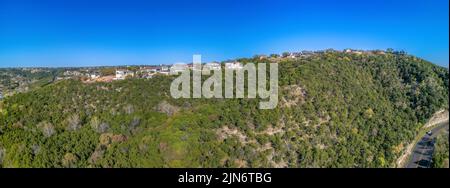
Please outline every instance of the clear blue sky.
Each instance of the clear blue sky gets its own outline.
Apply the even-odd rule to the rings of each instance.
[[[390,48],[406,51],[442,66],[448,67],[449,57],[449,0],[397,0],[358,1],[340,0],[331,1],[317,0],[311,1],[225,0],[163,0],[159,1],[129,0],[118,1],[106,0],[0,0],[0,67],[33,66],[85,66],[131,64],[153,64],[183,62],[189,62],[194,54],[203,54],[203,61],[223,60],[241,57],[250,57],[256,54],[280,53],[284,51],[314,50],[329,48],[383,49]]]

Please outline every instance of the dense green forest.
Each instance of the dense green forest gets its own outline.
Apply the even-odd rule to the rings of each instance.
[[[337,52],[326,52],[306,58],[292,59],[286,58],[279,61],[279,103],[275,110],[258,110],[259,99],[174,99],[170,97],[169,86],[174,77],[156,76],[151,79],[130,79],[105,83],[85,83],[75,80],[62,80],[31,91],[5,98],[0,104],[0,166],[5,167],[393,167],[408,143],[413,140],[421,126],[439,109],[448,109],[449,70],[410,55],[389,53],[380,55],[368,54],[352,54]],[[238,61],[245,63],[251,62],[264,63],[271,60],[258,58],[245,58]]]

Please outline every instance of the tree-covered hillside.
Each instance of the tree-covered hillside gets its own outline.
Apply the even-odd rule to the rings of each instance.
[[[286,58],[279,59],[279,103],[275,110],[258,110],[259,99],[174,99],[170,97],[169,86],[174,77],[158,76],[148,79],[130,79],[108,83],[84,83],[74,80],[63,80],[26,93],[21,93],[4,99],[0,104],[0,163],[2,167],[393,167],[408,143],[412,141],[418,130],[434,112],[444,108],[448,110],[449,74],[448,68],[443,68],[409,55],[388,53],[384,54],[352,54],[331,51],[305,58],[290,59]],[[250,62],[263,63],[274,59],[251,58],[238,60],[244,63]]]

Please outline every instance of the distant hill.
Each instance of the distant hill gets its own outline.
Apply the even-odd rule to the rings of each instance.
[[[260,57],[238,59],[243,63],[253,62],[258,63],[279,62],[279,103],[275,110],[258,110],[258,99],[174,99],[170,97],[169,88],[173,76],[156,76],[150,79],[130,79],[105,83],[92,83],[86,84],[76,80],[62,80],[30,91],[5,98],[0,104],[0,124],[0,163],[2,167],[394,167],[396,159],[414,137],[419,129],[433,113],[441,109],[448,109],[449,71],[424,60],[402,53],[397,54],[347,53],[331,51],[300,58]]]

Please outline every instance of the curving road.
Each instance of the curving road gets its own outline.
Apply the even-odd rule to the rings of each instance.
[[[432,129],[432,133],[431,135],[425,134],[421,139],[414,147],[410,160],[406,166],[406,168],[428,168],[432,165],[431,164],[432,155],[434,151],[434,145],[436,137],[444,131],[447,135],[448,134],[449,128],[449,123],[448,121],[438,125],[438,126]]]

